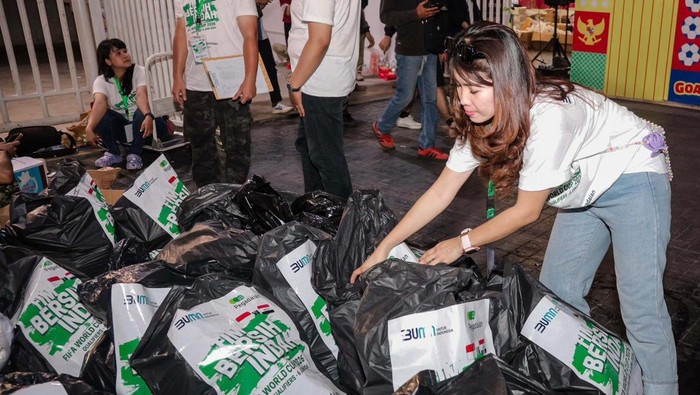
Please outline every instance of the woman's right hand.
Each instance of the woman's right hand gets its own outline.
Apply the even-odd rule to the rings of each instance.
[[[350,283],[354,284],[357,278],[362,274],[370,269],[377,264],[387,259],[390,251],[388,251],[378,246],[377,248],[364,262],[361,266],[354,270],[351,276]]]
[[[86,137],[88,144],[95,146],[97,146],[101,141],[101,139],[97,133],[96,133],[91,129],[86,129]]]

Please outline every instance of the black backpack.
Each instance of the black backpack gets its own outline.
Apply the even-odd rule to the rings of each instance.
[[[23,134],[17,149],[17,156],[30,156],[36,158],[50,158],[74,154],[77,152],[76,141],[73,136],[63,131],[59,131],[51,126],[31,126],[12,129],[9,133],[7,141],[13,141],[19,134]],[[69,146],[63,145],[63,135],[67,138]]]

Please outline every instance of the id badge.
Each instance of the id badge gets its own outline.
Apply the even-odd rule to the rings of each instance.
[[[197,36],[193,36],[190,41],[191,46],[194,59],[197,64],[202,64],[203,60],[209,58],[208,46],[206,42],[203,37]]]

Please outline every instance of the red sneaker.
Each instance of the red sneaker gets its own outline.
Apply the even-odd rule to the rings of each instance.
[[[444,152],[438,148],[432,147],[433,148],[424,149],[418,148],[418,154],[420,157],[436,159],[436,160],[445,161],[449,158],[449,155]]]
[[[386,151],[395,149],[395,144],[391,135],[387,133],[382,133],[378,128],[378,123],[376,120],[372,125],[373,132],[377,138],[381,147]]]

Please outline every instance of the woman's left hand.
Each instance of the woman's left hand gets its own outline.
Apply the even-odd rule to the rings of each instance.
[[[152,135],[154,121],[152,117],[148,116],[146,116],[141,126],[141,132],[143,133],[143,137],[146,138]]]
[[[419,261],[421,264],[436,265],[440,263],[450,264],[455,261],[463,255],[463,252],[460,237],[455,237],[439,243],[434,247],[423,254]]]

